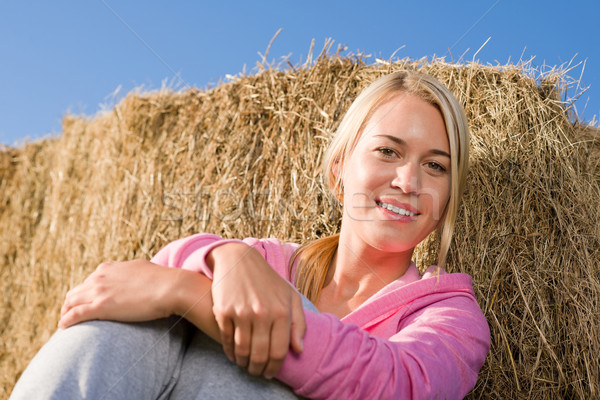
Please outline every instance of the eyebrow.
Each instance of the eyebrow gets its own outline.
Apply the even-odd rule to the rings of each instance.
[[[405,146],[408,144],[403,140],[395,136],[389,135],[379,134],[381,135],[374,135],[374,137],[383,137],[393,141],[394,142],[400,145]],[[450,154],[442,150],[436,149],[432,149],[428,151],[430,153],[445,156],[449,158],[451,158]]]

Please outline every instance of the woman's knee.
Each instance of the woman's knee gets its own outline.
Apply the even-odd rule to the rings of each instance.
[[[78,324],[64,330],[57,331],[32,360],[15,387],[15,393],[35,394],[39,398],[46,398],[39,390],[56,393],[75,393],[93,396],[108,391],[132,390],[130,382],[143,382],[144,391],[152,389],[155,393],[164,389],[178,372],[182,357],[189,335],[189,325],[174,318],[140,323],[124,323],[109,321],[90,321]],[[40,388],[39,382],[44,382],[45,389]]]

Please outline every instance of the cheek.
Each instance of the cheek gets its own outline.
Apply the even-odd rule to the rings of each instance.
[[[344,185],[346,200],[350,200],[352,197],[356,197],[358,203],[367,199],[374,200],[374,193],[387,187],[393,179],[393,170],[382,168],[381,165],[367,157],[365,158],[357,158],[350,168],[345,171],[344,178]]]
[[[368,186],[368,178],[363,171],[358,170],[356,171],[349,171],[348,177],[345,181],[343,194],[344,198],[344,206],[353,217],[358,218],[358,216],[374,199],[372,188]]]
[[[358,158],[349,163],[344,171],[343,181],[344,185],[343,190],[344,208],[349,217],[354,220],[365,220],[370,210],[375,206],[374,202],[375,196],[374,194],[377,189],[377,185],[379,181],[377,170],[367,165],[368,161]]]
[[[430,185],[423,189],[421,193],[423,200],[427,202],[427,209],[428,207],[434,220],[440,220],[447,206],[450,196],[450,178],[446,181],[440,182],[434,182],[435,184]]]

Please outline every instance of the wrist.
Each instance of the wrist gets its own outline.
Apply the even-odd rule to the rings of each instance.
[[[185,282],[185,271],[177,268],[168,268],[169,275],[165,276],[166,288],[164,291],[162,302],[165,306],[167,315],[181,315],[181,311],[184,306],[183,302],[184,298],[182,295],[182,283]]]
[[[213,314],[213,304],[211,291],[212,281],[203,274],[187,270],[179,270],[173,282],[171,301],[171,306],[174,314],[186,319],[214,340],[220,343],[220,331]]]
[[[171,283],[171,294],[167,302],[173,314],[184,317],[195,307],[202,307],[212,309],[212,298],[210,293],[212,281],[203,274],[188,270],[178,269]]]
[[[216,247],[207,253],[205,260],[208,267],[213,273],[217,272],[215,268],[220,269],[224,266],[231,265],[239,260],[251,247],[245,243],[239,242],[229,242]]]

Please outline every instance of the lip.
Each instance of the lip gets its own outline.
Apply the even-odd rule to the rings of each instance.
[[[379,198],[375,199],[376,203],[384,203],[390,204],[398,208],[404,209],[416,215],[415,217],[411,217],[409,218],[414,218],[420,214],[419,210],[409,204],[405,203],[399,202],[391,198]],[[388,211],[390,211],[382,208],[377,204],[377,207],[381,208],[383,210]],[[392,213],[396,216],[398,214]]]
[[[414,208],[407,204],[396,202],[398,201],[393,202],[382,200],[376,200],[375,205],[379,211],[379,212],[383,214],[382,217],[387,220],[391,220],[397,222],[406,223],[415,221],[420,214],[413,212]],[[387,203],[399,208],[402,208],[416,214],[415,216],[405,215],[401,215],[380,206],[379,203]]]

